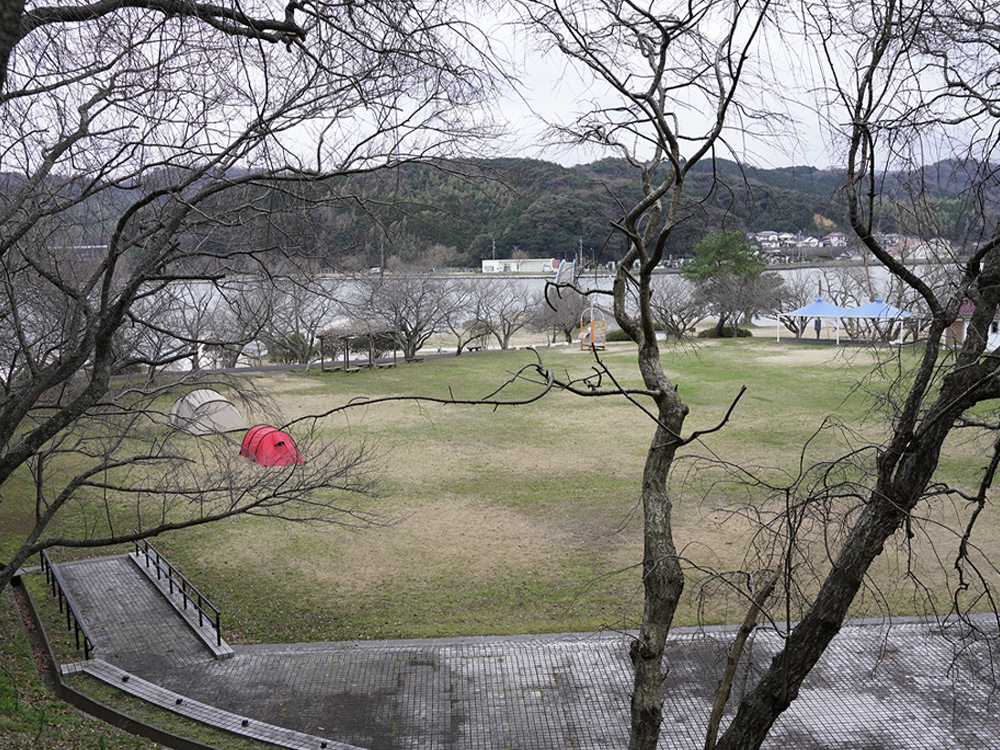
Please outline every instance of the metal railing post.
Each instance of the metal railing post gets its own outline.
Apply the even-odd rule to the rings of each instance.
[[[81,649],[81,637],[85,659],[90,659],[93,651],[93,644],[82,621],[78,615],[73,601],[68,593],[64,589],[57,572],[46,551],[44,549],[41,554],[42,558],[42,567],[45,571],[52,591],[52,596],[56,598],[60,614],[65,611],[67,631],[72,628],[76,650]],[[63,606],[65,601],[65,610]]]
[[[159,552],[148,540],[143,540],[144,554],[147,559],[147,568],[152,555],[157,573],[157,580],[161,580],[164,575],[168,578],[168,588],[170,595],[174,594],[175,584],[182,599],[184,609],[187,610],[189,602],[198,612],[198,627],[203,627],[206,620],[215,628],[217,646],[221,646],[222,642],[221,633],[221,612],[197,588],[167,560]],[[207,609],[211,610],[214,616],[210,615]]]

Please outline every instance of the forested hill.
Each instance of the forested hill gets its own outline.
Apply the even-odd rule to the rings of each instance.
[[[573,168],[538,160],[510,158],[466,163],[409,164],[396,169],[293,186],[286,182],[271,192],[262,184],[226,194],[205,211],[214,211],[227,220],[190,241],[213,244],[222,253],[251,246],[291,248],[314,258],[321,267],[346,263],[363,268],[400,263],[430,267],[479,267],[482,258],[531,257],[572,258],[581,248],[587,260],[610,261],[620,256],[624,244],[621,235],[611,230],[611,222],[640,197],[637,174],[624,160],[606,159]],[[843,173],[807,167],[769,169],[741,168],[733,162],[722,160],[699,166],[689,177],[685,217],[673,234],[667,254],[684,255],[705,233],[727,229],[789,231],[822,234],[847,230],[845,209],[840,193]],[[968,164],[941,162],[912,177],[933,200],[940,227],[934,234],[952,239],[982,217],[968,206],[960,193],[968,181]],[[66,245],[105,245],[123,211],[143,191],[110,189],[79,205],[80,224],[58,228],[59,242]],[[882,190],[896,199],[907,194],[902,175],[887,175]],[[915,233],[914,228],[894,225],[891,210],[880,231]],[[8,192],[20,184],[19,177],[0,175]]]
[[[624,241],[610,226],[623,209],[641,197],[637,174],[624,160],[610,159],[573,167],[529,159],[501,159],[469,165],[446,163],[438,166],[408,165],[390,174],[350,179],[339,186],[346,194],[359,190],[381,201],[376,211],[367,216],[353,208],[350,212],[359,223],[350,220],[347,213],[338,210],[339,233],[330,238],[358,249],[371,265],[378,265],[382,254],[407,262],[478,267],[482,258],[514,256],[571,258],[581,247],[587,259],[610,260],[618,256]],[[835,198],[839,174],[808,167],[741,171],[734,162],[716,162],[715,185],[710,168],[699,169],[689,180],[691,203],[667,253],[682,255],[706,232],[727,229],[828,232],[844,228],[844,208]],[[375,231],[376,218],[385,232]]]
[[[515,256],[571,258],[581,247],[587,260],[612,260],[620,254],[624,241],[610,223],[640,196],[636,172],[623,160],[607,159],[573,167],[529,159],[502,159],[468,165],[447,162],[437,166],[408,165],[392,173],[356,178],[339,185],[380,199],[377,211],[338,213],[339,230],[328,237],[372,267],[393,256],[403,262],[478,267],[482,258]],[[682,256],[707,232],[726,229],[790,231],[822,234],[848,230],[845,206],[840,194],[843,172],[804,167],[767,169],[743,168],[732,162],[721,160],[698,167],[688,179],[689,202],[685,219],[675,232],[668,253]],[[964,205],[960,198],[964,166],[945,162],[925,170],[916,178],[938,204],[941,226],[955,225]],[[885,178],[894,195],[904,195],[902,175]],[[889,220],[880,231],[914,233],[911,227],[897,226]]]

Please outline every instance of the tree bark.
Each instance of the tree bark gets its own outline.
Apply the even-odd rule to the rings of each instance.
[[[644,518],[644,550],[643,559],[644,611],[639,635],[631,645],[629,655],[635,670],[631,705],[633,732],[630,742],[630,750],[654,750],[658,740],[662,717],[662,661],[665,643],[684,585],[684,575],[677,556],[672,534],[671,519],[672,503],[666,488],[666,480],[675,452],[674,439],[662,427],[657,430],[648,454],[643,478],[642,495]]]
[[[720,314],[713,333],[713,338],[719,338],[723,337],[725,328],[728,321],[728,317],[724,314]]]
[[[24,9],[24,0],[5,0],[0,6],[0,93],[5,87],[7,74],[11,55],[21,36],[21,19]]]
[[[688,409],[663,371],[659,357],[659,350],[652,329],[652,317],[647,314],[642,320],[644,325],[635,331],[639,340],[639,368],[646,386],[656,394],[658,425],[647,454],[642,483],[642,500],[644,519],[644,541],[643,564],[644,609],[639,634],[628,651],[634,669],[629,750],[656,750],[662,721],[662,664],[665,642],[684,587],[684,573],[678,558],[672,532],[672,502],[667,485],[670,469],[681,440],[681,431]],[[629,323],[616,303],[616,314],[620,322]],[[648,293],[639,305],[648,308]]]

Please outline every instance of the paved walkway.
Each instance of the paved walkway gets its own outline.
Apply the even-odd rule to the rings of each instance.
[[[59,568],[96,643],[93,671],[160,704],[211,723],[294,748],[364,748],[368,750],[541,750],[622,748],[627,744],[630,667],[626,655],[626,634],[592,634],[277,645],[233,647],[234,658],[216,660],[126,556],[62,564]],[[991,749],[1000,747],[1000,710],[987,655],[997,642],[973,639],[964,627],[908,622],[887,628],[884,623],[845,627],[808,680],[797,701],[775,727],[765,747],[786,750],[896,750]],[[684,631],[671,637],[667,656],[670,672],[664,683],[667,706],[660,748],[702,748],[704,727],[730,638],[723,632]],[[762,629],[755,634],[744,660],[751,673],[764,669],[780,644],[779,634]]]

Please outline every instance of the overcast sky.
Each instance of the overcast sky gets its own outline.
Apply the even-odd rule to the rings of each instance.
[[[493,40],[522,79],[521,97],[509,96],[501,106],[504,119],[511,123],[515,143],[504,150],[517,155],[554,161],[567,166],[590,162],[608,155],[592,149],[545,146],[546,121],[570,123],[586,102],[601,96],[602,85],[584,76],[559,54],[541,55],[531,42],[500,28],[490,31]],[[772,74],[782,79],[782,84],[760,94],[762,107],[786,112],[790,124],[781,135],[756,138],[747,136],[734,129],[727,134],[727,140],[742,161],[760,167],[812,166],[823,168],[838,164],[839,160],[829,149],[820,124],[820,118],[804,81],[808,76],[808,64],[800,51],[790,48],[787,37],[764,51],[778,71]],[[720,153],[723,158],[732,158],[730,154]]]
[[[569,166],[594,161],[607,155],[591,148],[545,145],[546,122],[572,122],[572,116],[579,108],[581,100],[586,100],[594,93],[594,87],[584,82],[572,71],[560,71],[557,65],[540,66],[529,76],[530,87],[525,91],[526,102],[511,97],[506,101],[504,114],[513,124],[513,128],[521,145],[511,150],[525,157],[539,158]],[[758,139],[744,137],[734,131],[728,134],[728,142],[742,161],[760,167],[812,166],[824,168],[836,163],[825,144],[817,111],[807,103],[789,107],[789,117],[795,120],[798,134]],[[719,154],[725,158],[733,158],[728,154]]]

